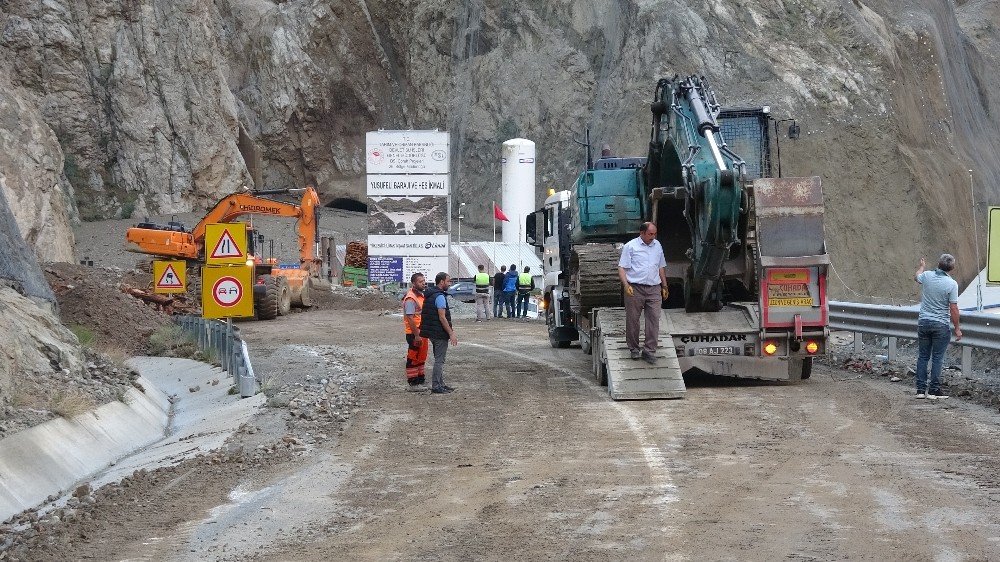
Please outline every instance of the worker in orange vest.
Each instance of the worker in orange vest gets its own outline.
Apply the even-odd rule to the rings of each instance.
[[[429,343],[427,339],[420,336],[419,331],[424,300],[424,291],[426,287],[426,281],[423,273],[413,273],[410,280],[410,287],[402,301],[405,336],[408,346],[405,371],[409,388],[415,390],[422,389],[425,382],[425,372],[424,367],[428,352]]]

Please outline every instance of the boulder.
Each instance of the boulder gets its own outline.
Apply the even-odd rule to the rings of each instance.
[[[41,373],[64,372],[76,375],[83,371],[85,362],[76,337],[72,332],[62,325],[54,314],[11,288],[0,286],[0,403],[9,401],[16,378],[32,377]]]

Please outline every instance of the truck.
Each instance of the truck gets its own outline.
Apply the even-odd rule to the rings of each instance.
[[[592,355],[594,380],[607,387],[613,399],[680,398],[686,391],[683,375],[692,371],[730,377],[793,381],[810,378],[814,358],[826,353],[829,335],[826,284],[829,261],[825,243],[821,178],[770,178],[769,114],[764,107],[724,110],[704,77],[676,76],[659,80],[654,90],[648,155],[641,157],[591,156],[588,133],[586,167],[569,190],[550,193],[542,208],[526,217],[526,239],[542,253],[544,273],[543,305],[550,344],[563,348],[578,340],[584,352]],[[637,236],[641,223],[654,222],[664,254],[670,296],[665,300],[659,326],[656,364],[631,360],[624,337],[624,297],[617,266],[622,244]],[[753,155],[748,163],[726,141]]]
[[[255,280],[253,293],[255,313],[258,319],[266,320],[287,314],[292,306],[304,308],[311,306],[313,286],[319,283],[323,264],[319,251],[319,197],[314,187],[308,186],[302,189],[243,190],[226,196],[216,203],[190,231],[181,223],[171,220],[166,226],[145,221],[127,230],[125,247],[127,251],[141,253],[160,258],[188,260],[193,266],[204,262],[206,225],[217,223],[228,223],[244,215],[264,215],[296,219],[297,243],[299,254],[299,267],[282,267],[274,258],[262,258],[262,243],[250,223],[243,223],[247,231],[248,249],[248,262],[254,265]],[[299,192],[303,193],[300,204],[284,202],[266,196]]]

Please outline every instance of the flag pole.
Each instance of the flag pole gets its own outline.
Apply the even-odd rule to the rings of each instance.
[[[496,204],[494,199],[493,202],[493,218],[492,222],[493,228],[493,236],[492,257],[494,270],[498,269],[496,262],[496,225],[497,221],[496,214]]]

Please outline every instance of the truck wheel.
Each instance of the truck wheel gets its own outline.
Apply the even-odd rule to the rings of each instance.
[[[279,310],[279,288],[277,279],[270,275],[263,275],[260,279],[265,288],[264,294],[260,298],[255,304],[257,316],[258,320],[269,320],[277,317]]]
[[[598,360],[597,365],[597,369],[595,373],[596,382],[601,386],[608,386],[607,362]]]
[[[571,342],[559,339],[556,335],[556,330],[551,327],[549,327],[548,333],[551,347],[556,348],[568,348],[570,343]]]
[[[282,276],[274,276],[277,286],[277,292],[278,294],[277,301],[278,306],[277,313],[280,317],[286,315],[290,312],[291,306],[291,291],[286,277]]]
[[[311,292],[313,289],[311,277],[306,277],[303,282],[300,298],[300,308],[308,308],[312,306],[312,301]]]

